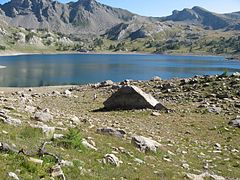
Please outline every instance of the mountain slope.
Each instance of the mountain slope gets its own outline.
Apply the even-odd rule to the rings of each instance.
[[[181,11],[174,10],[172,15],[162,18],[162,20],[167,21],[173,21],[175,22],[180,21],[192,24],[202,25],[203,26],[214,30],[218,29],[222,29],[230,27],[232,27],[235,25],[240,23],[240,18],[239,20],[240,14],[236,13],[234,15],[234,13],[226,15],[227,14],[220,14],[214,13],[200,7],[197,7],[197,6],[190,9],[188,9],[186,8]]]
[[[53,31],[59,31],[65,33],[99,33],[103,32],[107,29],[119,23],[131,20],[134,15],[128,11],[104,5],[99,3],[94,0],[80,0],[77,2],[72,2],[67,4],[63,4],[56,1],[48,0],[11,0],[11,1],[1,6],[1,8],[5,14],[5,20],[10,24],[14,26],[21,26],[27,28],[34,28],[32,29],[42,28],[40,29],[46,28]]]
[[[135,17],[133,20],[125,23],[121,23],[111,28],[106,31],[105,35],[108,39],[115,40],[120,40],[129,38],[132,40],[134,40],[140,38],[151,37],[151,36],[160,32],[164,32],[166,30],[173,28],[174,25],[172,23],[168,22],[162,22],[155,20],[152,21],[151,19],[144,17]]]

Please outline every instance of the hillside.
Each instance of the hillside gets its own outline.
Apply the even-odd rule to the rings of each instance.
[[[110,7],[93,0],[81,0],[65,4],[49,0],[13,0],[0,6],[0,12],[1,20],[4,21],[1,29],[2,33],[0,40],[1,49],[5,50],[25,52],[37,52],[44,53],[60,51],[77,51],[86,52],[90,51],[99,52],[135,52],[187,54],[208,54],[230,56],[234,56],[234,58],[239,58],[239,43],[240,13],[236,12],[224,14],[218,14],[196,6],[191,9],[184,9],[181,11],[174,10],[172,15],[165,17],[146,17],[134,14],[126,10]],[[2,35],[4,31],[7,35]]]

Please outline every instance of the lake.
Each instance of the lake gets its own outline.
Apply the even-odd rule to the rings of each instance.
[[[131,55],[127,54],[123,55],[117,54],[62,54],[58,55],[32,55],[10,56],[0,57],[0,66],[6,66],[6,68],[0,69],[0,86],[9,87],[28,87],[52,85],[80,84],[93,83],[110,79],[114,81],[121,81],[125,79],[144,80],[148,80],[155,76],[159,76],[163,79],[168,79],[176,77],[182,78],[191,77],[197,75],[203,75],[220,74],[227,70],[230,73],[240,71],[240,61],[229,60],[225,60],[224,57],[206,56],[180,56],[158,55]]]

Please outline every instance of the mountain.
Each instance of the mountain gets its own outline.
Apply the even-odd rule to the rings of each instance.
[[[226,16],[233,19],[239,20],[240,18],[240,12],[235,12],[231,13],[228,13],[224,15]]]
[[[240,30],[240,12],[237,12],[225,14],[220,14],[214,13],[200,7],[194,7],[191,9],[184,9],[181,11],[175,10],[172,15],[165,17],[146,17],[135,14],[123,9],[115,8],[102,4],[94,0],[79,0],[76,2],[71,2],[66,4],[51,0],[12,0],[0,6],[0,18],[12,26],[17,27],[23,27],[27,29],[47,29],[51,31],[58,32],[65,34],[83,35],[87,34],[98,35],[104,35],[108,38],[114,40],[119,40],[129,38],[132,40],[139,38],[143,38],[148,37],[165,30],[183,24],[197,26],[201,28],[216,30]]]
[[[110,28],[117,24],[131,20],[135,15],[129,11],[104,5],[93,0],[80,0],[76,2],[72,2],[65,4],[56,1],[48,0],[12,0],[9,2],[4,4],[0,7],[5,15],[4,19],[10,24],[14,26],[21,26],[25,28],[42,29],[48,29],[52,31],[59,31],[63,33],[101,33],[106,31],[106,29]]]
[[[235,13],[225,14],[220,14],[214,13],[200,7],[195,6],[191,9],[186,8],[181,11],[177,10],[173,11],[172,15],[162,18],[160,18],[164,21],[184,22],[186,23],[200,25],[206,28],[212,29],[214,30],[228,28],[233,28],[239,24],[240,24],[240,16],[239,12]]]
[[[145,17],[138,17],[140,16],[133,18],[134,19],[128,22],[122,23],[121,23],[107,30],[105,34],[104,34],[108,39],[115,40],[121,40],[129,38],[132,40],[134,40],[140,38],[150,37],[154,34],[161,33],[159,32],[163,32],[166,30],[173,28],[174,25],[172,23],[168,22],[162,22],[158,21],[155,19],[153,19]]]

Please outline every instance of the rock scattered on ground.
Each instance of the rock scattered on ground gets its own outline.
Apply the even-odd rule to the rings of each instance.
[[[30,157],[29,156],[29,161],[33,162],[34,163],[42,165],[43,164],[43,160]]]
[[[117,167],[120,166],[121,162],[122,163],[119,159],[118,157],[117,157],[113,154],[106,154],[104,157],[103,161],[105,162],[103,163],[108,163],[113,165]]]
[[[156,152],[157,150],[161,145],[157,142],[151,139],[141,136],[133,136],[132,139],[132,143],[139,148],[140,151],[145,152],[149,151]]]
[[[104,81],[100,83],[100,87],[103,87],[110,86],[114,85],[114,82],[111,80],[107,80],[105,81]]]
[[[110,135],[120,138],[124,138],[126,134],[126,132],[124,130],[112,128],[113,127],[108,127],[104,128],[101,128],[97,129],[97,133],[105,134],[106,135]]]
[[[48,121],[53,120],[53,116],[51,115],[49,110],[47,109],[45,109],[39,112],[36,112],[34,115],[34,119],[38,121],[46,122],[50,122]]]
[[[230,125],[234,127],[236,127],[240,128],[240,117],[237,117],[237,118],[230,121],[229,124]]]
[[[206,173],[203,173],[199,175],[188,173],[187,172],[186,177],[192,180],[206,180],[204,179],[209,178],[213,180],[225,180],[225,178],[221,176],[216,175],[208,173],[209,172],[204,172]]]
[[[56,165],[52,167],[51,170],[51,174],[53,178],[57,178],[55,177],[62,178],[64,180],[66,179],[64,174],[62,170],[60,165]]]
[[[9,177],[15,180],[19,180],[19,177],[13,172],[9,172],[8,175]]]
[[[94,145],[89,143],[86,139],[82,139],[82,144],[87,148],[92,149],[96,151],[97,151],[97,149]]]
[[[20,119],[16,119],[9,117],[5,118],[7,119],[3,119],[3,122],[10,125],[15,126],[19,126],[23,123],[22,122]]]

